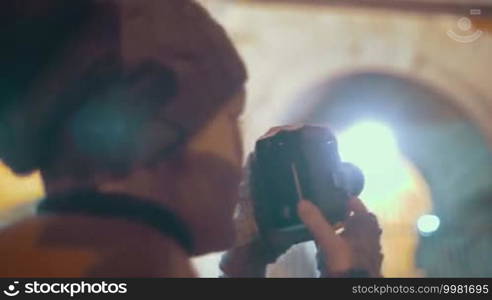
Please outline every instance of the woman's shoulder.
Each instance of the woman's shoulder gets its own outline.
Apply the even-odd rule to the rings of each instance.
[[[5,228],[0,231],[0,265],[5,266],[0,273],[0,277],[196,277],[187,253],[171,238],[165,236],[150,228],[126,221],[78,216],[65,216],[63,217],[31,217]]]

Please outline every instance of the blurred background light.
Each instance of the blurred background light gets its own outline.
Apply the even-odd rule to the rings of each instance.
[[[354,163],[362,169],[369,172],[379,171],[394,167],[395,161],[398,157],[398,148],[396,140],[393,133],[389,127],[382,123],[374,121],[362,121],[354,125],[341,133],[338,137],[340,154],[343,160]]]
[[[356,165],[363,171],[366,183],[360,198],[364,200],[369,209],[382,216],[394,213],[397,209],[399,199],[398,195],[404,190],[411,186],[413,181],[412,175],[409,171],[399,150],[396,138],[391,128],[382,122],[370,120],[362,120],[342,131],[337,135],[339,146],[339,150],[342,160]]]
[[[424,215],[419,218],[417,222],[417,227],[421,235],[426,236],[430,235],[438,229],[440,225],[440,218],[434,215],[428,214],[429,215]]]

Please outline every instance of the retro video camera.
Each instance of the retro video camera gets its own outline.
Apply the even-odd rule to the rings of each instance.
[[[336,139],[329,129],[316,126],[305,126],[294,130],[282,130],[271,136],[257,141],[254,153],[252,157],[250,175],[250,187],[255,209],[255,217],[260,232],[288,231],[295,228],[304,227],[297,213],[297,206],[299,199],[305,199],[311,201],[318,206],[328,221],[332,224],[337,224],[349,216],[348,201],[353,196],[358,196],[364,188],[364,177],[360,169],[351,164],[342,162],[339,155]]]

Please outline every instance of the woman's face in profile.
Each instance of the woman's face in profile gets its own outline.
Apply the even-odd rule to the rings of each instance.
[[[174,183],[178,188],[180,202],[177,208],[185,220],[191,227],[199,253],[222,250],[231,246],[234,241],[234,232],[233,213],[237,203],[239,184],[241,180],[242,161],[243,155],[241,133],[238,120],[242,112],[246,95],[242,91],[231,98],[215,116],[190,142],[186,150],[185,159],[185,166],[179,171]]]

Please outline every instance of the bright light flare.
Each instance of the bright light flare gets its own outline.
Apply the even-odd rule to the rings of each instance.
[[[338,136],[339,150],[342,160],[354,163],[362,169],[371,172],[384,170],[393,165],[398,158],[398,147],[394,136],[391,130],[385,124],[369,121],[365,121],[357,124],[343,132]]]
[[[402,192],[412,185],[413,181],[405,160],[400,153],[395,136],[390,128],[383,123],[372,121],[362,121],[355,124],[351,127],[341,132],[337,135],[339,150],[342,160],[356,165],[363,171],[366,181],[364,189],[360,196],[371,210],[375,212],[384,215],[392,214],[397,211],[398,203],[397,204],[398,197]]]

